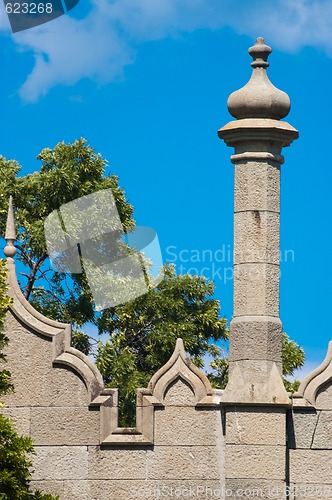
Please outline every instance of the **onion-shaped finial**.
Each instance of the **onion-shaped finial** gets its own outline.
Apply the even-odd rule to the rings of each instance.
[[[276,88],[270,81],[267,74],[266,69],[270,64],[266,61],[273,49],[266,45],[263,38],[259,37],[256,41],[255,45],[249,48],[249,53],[253,58],[251,65],[253,69],[252,75],[248,83],[243,87],[230,95],[228,101],[228,108],[231,115],[238,119],[251,118],[262,118],[279,120],[288,115],[290,108],[290,99],[286,93]]]

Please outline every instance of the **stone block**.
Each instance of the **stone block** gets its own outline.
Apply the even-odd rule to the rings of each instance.
[[[60,496],[60,500],[64,499],[65,498],[64,489],[64,481],[42,480],[38,481],[32,481],[31,484],[31,490],[34,491],[38,490],[45,494],[58,495]]]
[[[316,484],[294,483],[290,483],[289,488],[289,500],[297,500],[306,498],[310,498],[310,500],[320,500],[324,499],[326,500],[332,498],[332,480],[330,484],[323,485],[321,484]]]
[[[244,445],[230,445],[226,444],[226,479],[260,479],[262,478],[270,480],[285,480],[285,446]]]
[[[238,264],[234,266],[234,317],[239,316],[270,316],[279,317],[279,266],[271,264],[261,264],[255,263],[253,264]]]
[[[0,407],[0,413],[2,414],[7,418],[11,419],[14,423],[16,429],[19,435],[30,436],[30,407]]]
[[[35,334],[31,332],[20,324],[15,318],[9,315],[11,329],[8,335],[10,341],[5,351],[13,382],[15,389],[15,393],[9,394],[4,397],[4,400],[8,406],[31,406],[45,404],[49,404],[51,391],[50,386],[52,366],[52,348],[50,340]]]
[[[332,383],[330,379],[329,381],[321,386],[317,392],[316,400],[315,403],[315,408],[318,409],[332,410]]]
[[[8,365],[12,374],[12,379],[15,389],[15,393],[6,395],[3,399],[8,406],[84,406],[88,406],[90,401],[86,387],[83,381],[79,376],[66,367],[58,368],[52,368],[52,364],[42,364],[37,360],[34,366],[23,363],[19,370],[8,358]]]
[[[253,359],[246,359],[238,361],[232,362],[231,361],[229,369],[230,377],[234,378],[232,373],[239,368],[241,372],[241,376],[244,382],[246,383],[251,380],[253,382],[261,383],[266,385],[269,378],[275,374],[271,374],[273,366],[277,366],[275,362],[267,360]],[[241,384],[242,380],[238,381],[239,389]],[[279,370],[277,370],[280,379],[281,377]],[[236,376],[234,382],[236,385]]]
[[[234,264],[251,263],[269,263],[279,265],[280,257],[280,239],[279,235],[280,217],[278,213],[270,212],[264,212],[256,210],[250,210],[250,211],[235,213],[234,218]]]
[[[262,162],[247,162],[245,163],[240,163],[235,166],[235,195],[234,199],[235,211],[256,210],[267,210],[273,212],[279,212],[280,208],[280,167]]]
[[[89,479],[96,479],[100,480],[109,479],[146,479],[146,461],[147,451],[144,449],[117,449],[113,448],[105,449],[101,449],[97,446],[88,446],[89,456]]]
[[[230,326],[230,360],[235,361],[247,359],[257,359],[274,361],[280,364],[282,355],[282,326],[280,320],[265,316],[249,317],[241,316],[232,320]]]
[[[226,444],[275,445],[285,445],[285,430],[286,419],[285,410],[281,408],[262,407],[254,408],[243,407],[239,406],[234,408],[230,407],[226,409]]]
[[[319,412],[317,424],[314,433],[312,444],[312,449],[327,449],[332,450],[332,411],[323,410]]]
[[[5,350],[16,393],[6,395],[3,399],[8,406],[87,406],[90,402],[88,393],[84,382],[79,375],[70,368],[64,366],[53,368],[53,347],[51,338],[32,332],[21,324],[17,319],[8,313],[6,322],[7,334],[10,340]]]
[[[262,500],[269,500],[273,499],[278,500],[286,500],[285,489],[285,481],[275,480],[258,479],[254,480],[250,479],[226,479],[225,496],[229,498],[254,498]]]
[[[87,481],[65,481],[65,492],[62,500],[108,500],[112,499],[121,500],[128,500],[138,498],[196,498],[200,499],[215,498],[223,498],[225,487],[223,481],[209,481],[203,480],[199,481],[193,480],[165,480],[161,481],[141,480],[91,480]]]
[[[317,412],[313,410],[301,410],[292,411],[291,420],[288,431],[290,433],[289,440],[290,447],[298,449],[301,448],[305,448],[310,449],[313,441],[314,436],[314,432],[317,424],[318,416]]]
[[[64,491],[63,496],[63,500],[101,500],[104,498],[117,498],[117,490],[113,491],[109,486],[108,481],[98,482],[96,483],[102,483],[102,487],[106,489],[103,493],[101,488],[97,488],[99,496],[99,498],[94,495],[93,490],[94,490],[93,486],[95,482],[87,480],[69,480],[64,482]]]
[[[294,483],[301,483],[306,484],[310,483],[315,484],[331,484],[332,454],[330,450],[313,450],[298,449],[294,450],[290,450],[290,481]]]
[[[181,446],[190,445],[211,446],[215,445],[217,440],[222,433],[221,415],[220,410],[216,409],[206,410],[196,409],[193,407],[174,407],[174,406],[155,410],[155,437],[154,439],[155,445]]]
[[[89,405],[90,401],[88,392],[84,382],[77,373],[65,366],[53,368],[52,372],[51,389],[52,392],[50,400],[50,406],[81,406],[85,407]]]
[[[96,411],[89,411],[88,408],[76,407],[78,408],[62,407],[58,408],[54,407],[31,407],[31,437],[36,445],[52,445],[56,446],[65,445],[94,445],[99,444],[100,417],[100,413]]]
[[[147,450],[147,468],[146,472],[147,476],[150,480],[189,480],[193,479],[198,480],[220,480],[224,475],[224,457],[223,448],[216,446],[155,446],[153,450]]]
[[[38,453],[33,459],[33,479],[36,480],[53,480],[51,481],[69,479],[88,479],[88,452],[86,446],[36,446],[34,450]]]
[[[193,406],[196,404],[196,400],[195,395],[190,385],[182,378],[179,377],[171,383],[167,389],[164,397],[163,404],[169,406]]]

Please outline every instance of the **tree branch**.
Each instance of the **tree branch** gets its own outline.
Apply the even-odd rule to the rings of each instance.
[[[33,264],[33,262],[31,258],[21,245],[15,244],[15,247],[19,250],[23,257],[26,261],[29,267],[31,268]]]
[[[23,295],[28,301],[35,282],[37,278],[36,279],[36,274],[39,269],[48,256],[48,255],[45,251],[39,258],[36,262],[33,262],[30,258],[30,262],[33,264],[30,267],[30,274],[28,280],[28,282]]]

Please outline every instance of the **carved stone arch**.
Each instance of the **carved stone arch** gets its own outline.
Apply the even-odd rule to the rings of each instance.
[[[327,353],[325,358],[321,365],[320,365],[305,377],[298,390],[297,395],[302,397],[316,408],[324,406],[324,409],[332,409],[332,341],[330,341],[328,347]],[[318,399],[323,399],[321,395],[325,394],[324,403]]]
[[[185,351],[182,339],[177,339],[175,350],[167,363],[154,374],[150,381],[147,389],[151,395],[163,405],[167,390],[172,383],[178,379],[183,379],[191,388],[195,396],[195,404],[202,404],[207,403],[213,394],[213,390],[209,381],[203,372],[194,365],[188,357]]]
[[[212,388],[208,379],[201,370],[194,365],[188,357],[184,349],[183,341],[179,338],[176,343],[175,349],[169,361],[152,376],[147,388],[138,389],[137,394],[136,421],[136,428],[122,428],[118,427],[118,389],[109,389],[111,397],[109,400],[110,405],[104,405],[101,409],[102,426],[101,433],[101,441],[103,445],[117,446],[122,445],[135,445],[137,446],[154,444],[154,435],[155,407],[163,408],[167,391],[175,381],[182,380],[189,386],[194,395],[193,407],[200,406],[215,406],[219,405],[221,400],[222,390]],[[109,429],[107,422],[111,422],[111,429]],[[103,421],[106,427],[103,430]],[[181,407],[181,400],[179,400]]]

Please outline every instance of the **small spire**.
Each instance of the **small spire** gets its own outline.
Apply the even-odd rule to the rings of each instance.
[[[265,44],[264,38],[258,37],[256,41],[255,45],[249,48],[248,52],[252,57],[254,59],[251,65],[253,68],[257,67],[261,67],[266,68],[270,66],[267,60],[272,51],[271,47]]]
[[[13,203],[13,199],[11,195],[10,194],[6,228],[5,237],[7,244],[7,245],[4,249],[5,256],[8,257],[14,257],[16,253],[16,249],[14,245],[15,239],[16,239],[15,226],[14,216]]]

